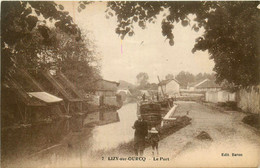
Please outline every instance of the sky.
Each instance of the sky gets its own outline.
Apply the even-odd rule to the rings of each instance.
[[[116,17],[105,19],[106,2],[95,2],[87,6],[86,9],[79,13],[77,10],[78,2],[56,2],[63,5],[73,18],[75,23],[77,23],[79,26],[95,44],[97,48],[98,55],[101,59],[101,74],[104,79],[116,81],[123,80],[136,84],[136,77],[139,72],[146,72],[149,76],[149,82],[158,82],[157,75],[163,80],[168,73],[176,75],[181,71],[188,71],[194,74],[202,72],[211,73],[214,66],[214,61],[209,59],[209,53],[198,51],[193,54],[191,51],[195,43],[195,39],[203,34],[203,30],[196,32],[192,30],[190,26],[184,27],[176,23],[173,31],[174,37],[174,46],[170,46],[168,42],[162,34],[161,31],[161,19],[163,15],[159,16],[157,21],[153,24],[149,24],[146,29],[142,29],[135,25],[135,33],[133,37],[126,36],[123,41],[115,32],[115,29],[117,25]]]

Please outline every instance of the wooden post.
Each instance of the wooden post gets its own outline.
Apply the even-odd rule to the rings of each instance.
[[[20,105],[17,101],[17,106],[22,119],[24,122],[24,118],[23,113],[21,110]]]
[[[80,112],[83,112],[83,103],[84,102],[80,101]]]
[[[68,112],[69,115],[70,113],[70,103],[69,101],[67,106]]]
[[[24,119],[25,121],[24,125],[25,124],[27,123],[27,109],[25,105]]]

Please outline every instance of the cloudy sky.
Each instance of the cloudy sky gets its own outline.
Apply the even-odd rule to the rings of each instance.
[[[189,26],[183,28],[180,24],[176,24],[173,32],[175,45],[171,47],[168,42],[161,34],[161,22],[160,18],[155,24],[149,24],[145,30],[135,26],[135,35],[131,37],[127,37],[122,41],[115,32],[117,22],[115,17],[108,19],[105,18],[106,2],[96,2],[87,6],[86,9],[79,13],[77,10],[78,2],[57,2],[62,4],[65,8],[65,10],[69,11],[74,20],[84,32],[88,32],[87,34],[89,38],[93,39],[97,48],[99,55],[102,59],[101,66],[102,64],[102,75],[105,79],[118,81],[119,80],[125,80],[129,82],[136,83],[136,75],[140,72],[144,72],[148,73],[150,82],[157,82],[157,74],[162,79],[169,73],[176,75],[182,70],[191,72],[191,73],[196,74],[200,72],[206,72],[211,73],[214,66],[214,61],[210,60],[207,52],[197,52],[193,55],[191,51],[198,36],[202,34],[203,30],[196,32],[192,30]],[[122,53],[121,50],[121,42],[122,44]]]

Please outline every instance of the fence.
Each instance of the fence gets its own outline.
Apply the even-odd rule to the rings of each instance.
[[[227,91],[222,90],[220,91],[207,91],[206,94],[205,99],[207,102],[211,102],[216,103],[223,102],[234,101],[232,102],[236,101],[236,93],[232,93]]]

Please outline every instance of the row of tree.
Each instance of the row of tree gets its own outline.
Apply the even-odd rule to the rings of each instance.
[[[179,81],[180,82],[182,87],[186,88],[189,85],[187,84],[199,82],[205,79],[209,79],[214,81],[216,80],[215,75],[214,73],[208,74],[210,73],[199,73],[196,75],[193,74],[189,72],[181,71],[180,73],[176,75],[175,79]]]
[[[135,23],[145,30],[146,23],[153,23],[162,12],[166,13],[161,21],[162,23],[162,35],[168,39],[170,45],[174,45],[174,36],[172,31],[174,28],[174,23],[180,22],[184,26],[190,25],[195,32],[204,27],[204,34],[196,40],[193,52],[200,50],[209,52],[210,58],[214,60],[215,64],[216,79],[218,82],[227,81],[232,84],[238,86],[245,86],[254,85],[259,83],[260,70],[259,46],[258,40],[260,35],[260,13],[258,1],[217,2],[186,2],[164,1],[157,2],[153,1],[148,2],[142,1],[134,2],[124,1],[111,2],[107,6],[107,14],[111,16],[116,16],[118,21],[118,26],[116,31],[123,39],[126,35],[133,36]],[[93,79],[99,75],[99,67],[94,50],[87,38],[83,37],[79,28],[73,21],[72,17],[65,11],[63,6],[51,1],[46,2],[26,1],[6,1],[1,3],[1,73],[3,79],[12,72],[12,67],[21,67],[28,70],[39,70],[51,67],[63,71],[73,81],[77,81],[80,79]],[[78,7],[78,11],[84,10],[85,6],[88,2],[80,1]],[[193,26],[189,17],[190,13],[195,17]],[[86,82],[81,82],[86,85],[80,87],[88,87]]]
[[[90,89],[88,85],[94,80],[99,77],[99,62],[94,44],[85,36],[81,32],[77,24],[75,24],[72,17],[65,11],[63,6],[51,1],[46,2],[42,1],[6,1],[1,3],[1,53],[1,59],[2,80],[16,72],[14,67],[22,68],[33,74],[36,74],[42,70],[47,69],[51,69],[61,71],[74,83],[81,89]],[[78,7],[83,7],[84,4],[80,3]]]
[[[123,38],[127,35],[132,36],[134,35],[134,28],[136,25],[145,30],[147,23],[153,23],[156,21],[161,21],[162,36],[165,36],[171,46],[174,45],[174,33],[173,35],[174,24],[180,22],[184,26],[190,26],[195,32],[202,28],[205,30],[202,36],[196,39],[192,52],[196,52],[197,50],[206,51],[210,54],[210,58],[214,60],[215,64],[214,70],[216,73],[216,78],[217,82],[227,81],[231,84],[238,86],[247,86],[259,84],[260,78],[260,56],[259,58],[260,16],[259,1],[205,1],[197,1],[191,2],[185,1],[181,2],[175,1],[140,1],[136,2],[130,1],[112,1],[108,3],[108,8],[107,13],[108,15],[117,17],[118,25],[115,32]],[[163,13],[165,13],[162,20],[158,20],[159,16]],[[191,21],[190,15],[194,16],[194,22]]]
[[[174,75],[172,74],[168,74],[165,76],[165,80],[175,79],[179,82],[180,82],[181,87],[182,87],[186,88],[190,82],[191,83],[192,83],[201,81],[205,79],[209,79],[215,81],[215,75],[214,73],[208,74],[210,73],[199,73],[196,75],[193,74],[189,72],[184,71],[180,71],[174,78]],[[136,77],[138,86],[138,89],[147,89],[156,90],[158,86],[156,83],[149,83],[149,76],[148,74],[144,72],[140,72]]]

